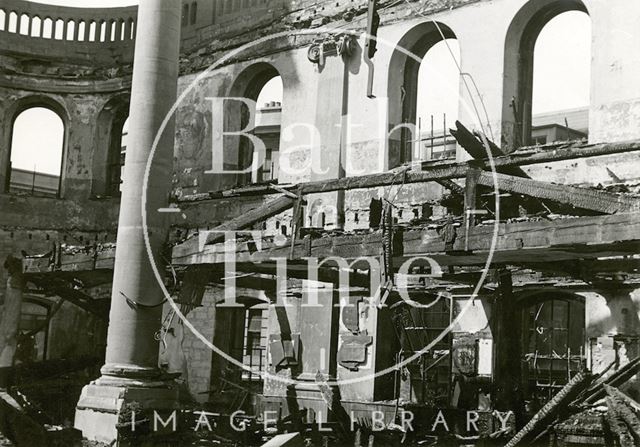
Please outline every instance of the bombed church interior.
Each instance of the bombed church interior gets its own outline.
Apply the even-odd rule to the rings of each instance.
[[[172,446],[361,447],[410,446],[640,446],[640,1],[623,0],[0,0],[0,351],[0,446]]]

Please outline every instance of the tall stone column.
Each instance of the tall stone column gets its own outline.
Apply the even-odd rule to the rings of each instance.
[[[155,151],[146,189],[147,229],[143,228],[142,210],[143,180],[154,140],[163,121],[176,99],[180,37],[180,23],[181,3],[174,0],[146,0],[139,3],[129,122],[129,139],[124,170],[123,189],[120,211],[105,365],[101,369],[102,377],[84,388],[77,407],[75,425],[88,439],[109,442],[117,438],[116,424],[119,414],[127,402],[134,401],[151,409],[172,408],[177,402],[177,390],[170,381],[164,381],[158,366],[158,343],[154,337],[161,324],[163,293],[154,275],[144,242],[144,231],[148,232],[152,249],[158,259],[166,237],[167,227],[164,217],[156,210],[167,205],[172,170],[174,131],[173,120],[165,129]]]

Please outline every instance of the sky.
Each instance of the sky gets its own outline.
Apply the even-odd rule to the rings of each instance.
[[[540,34],[536,43],[534,62],[533,114],[588,106],[589,102],[590,61],[590,18],[582,12],[567,12],[557,16],[548,23]],[[432,47],[425,56],[419,70],[418,115],[421,119],[421,129],[427,132],[430,126],[430,116],[434,115],[434,132],[442,131],[443,117],[445,113],[448,128],[458,116],[459,75],[455,62],[443,41]],[[59,118],[52,112],[46,109],[29,109],[17,118],[14,128],[11,158],[13,167],[49,173],[60,174],[60,167],[63,128]],[[136,4],[135,0],[47,0],[46,3],[70,6],[120,6]],[[276,101],[282,102],[282,83],[278,76],[267,83],[257,99],[258,107],[262,107],[265,102]],[[447,42],[456,59],[460,58],[457,42],[449,38]],[[33,132],[33,123],[37,123],[38,132]]]

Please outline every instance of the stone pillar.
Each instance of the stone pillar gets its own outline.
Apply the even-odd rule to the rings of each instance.
[[[9,255],[4,262],[4,266],[8,272],[8,276],[4,301],[0,307],[0,389],[9,387],[8,374],[5,369],[13,366],[14,357],[17,346],[17,337],[19,329],[24,282],[22,270],[22,264],[21,260]]]
[[[136,40],[129,125],[129,139],[119,220],[106,359],[101,378],[85,387],[77,407],[75,425],[88,439],[109,442],[117,438],[116,423],[125,403],[134,401],[149,409],[173,408],[177,403],[177,387],[170,381],[164,380],[158,367],[158,343],[154,337],[161,324],[163,293],[154,275],[144,242],[144,230],[148,232],[153,253],[159,254],[166,239],[167,224],[157,209],[167,205],[172,168],[174,133],[173,120],[165,129],[156,148],[148,179],[146,195],[147,229],[143,228],[142,211],[143,179],[153,143],[162,122],[176,99],[180,34],[180,3],[173,0],[144,0],[138,7],[138,31]]]

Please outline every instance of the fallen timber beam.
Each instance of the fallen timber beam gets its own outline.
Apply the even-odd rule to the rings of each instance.
[[[628,142],[588,144],[583,142],[563,143],[558,143],[541,146],[524,147],[507,155],[493,157],[492,162],[487,159],[475,160],[471,162],[427,161],[420,163],[416,168],[420,170],[403,172],[403,168],[388,172],[321,181],[282,186],[284,189],[293,190],[300,188],[302,194],[306,194],[363,188],[363,189],[398,184],[398,179],[407,183],[417,183],[451,179],[464,178],[468,169],[472,166],[491,171],[492,164],[498,172],[501,167],[530,165],[551,162],[631,152],[640,150],[640,140],[633,140]],[[233,196],[274,194],[276,191],[268,185],[232,189],[232,195],[224,192],[214,192],[184,197],[178,203],[187,203]]]
[[[223,240],[225,236],[224,232],[228,231],[241,230],[250,227],[256,223],[276,215],[293,207],[296,201],[293,197],[287,195],[283,195],[257,208],[253,209],[242,215],[228,221],[210,230],[206,238],[206,244],[216,243]]]
[[[611,215],[571,218],[549,221],[536,221],[505,223],[499,223],[492,263],[517,265],[556,261],[583,259],[595,259],[608,256],[620,256],[640,253],[640,213],[624,213]],[[491,248],[494,231],[493,225],[482,225],[470,228],[466,242],[463,228],[456,228],[457,234],[452,251],[447,249],[440,233],[434,229],[417,229],[405,230],[402,234],[402,251],[395,254],[399,262],[393,264],[401,265],[404,260],[419,256],[429,256],[441,265],[485,265]],[[320,238],[307,242],[300,239],[295,241],[293,254],[290,258],[290,244],[280,247],[263,240],[262,251],[256,251],[254,246],[245,242],[238,242],[235,253],[237,262],[273,262],[273,258],[288,258],[301,260],[307,257],[322,259],[333,256],[354,259],[367,256],[378,257],[382,255],[382,232],[360,235],[347,235],[329,238]],[[198,244],[198,238],[192,238],[173,247],[172,259],[175,265],[213,264],[224,264],[225,250],[224,244],[206,245],[202,251]],[[468,251],[463,250],[467,244]]]
[[[494,182],[497,182],[499,190],[525,195],[541,199],[546,199],[583,209],[609,214],[640,211],[640,197],[627,196],[594,189],[577,187],[550,183],[536,180],[497,173],[482,172],[477,180],[477,184],[488,187],[494,187]]]

